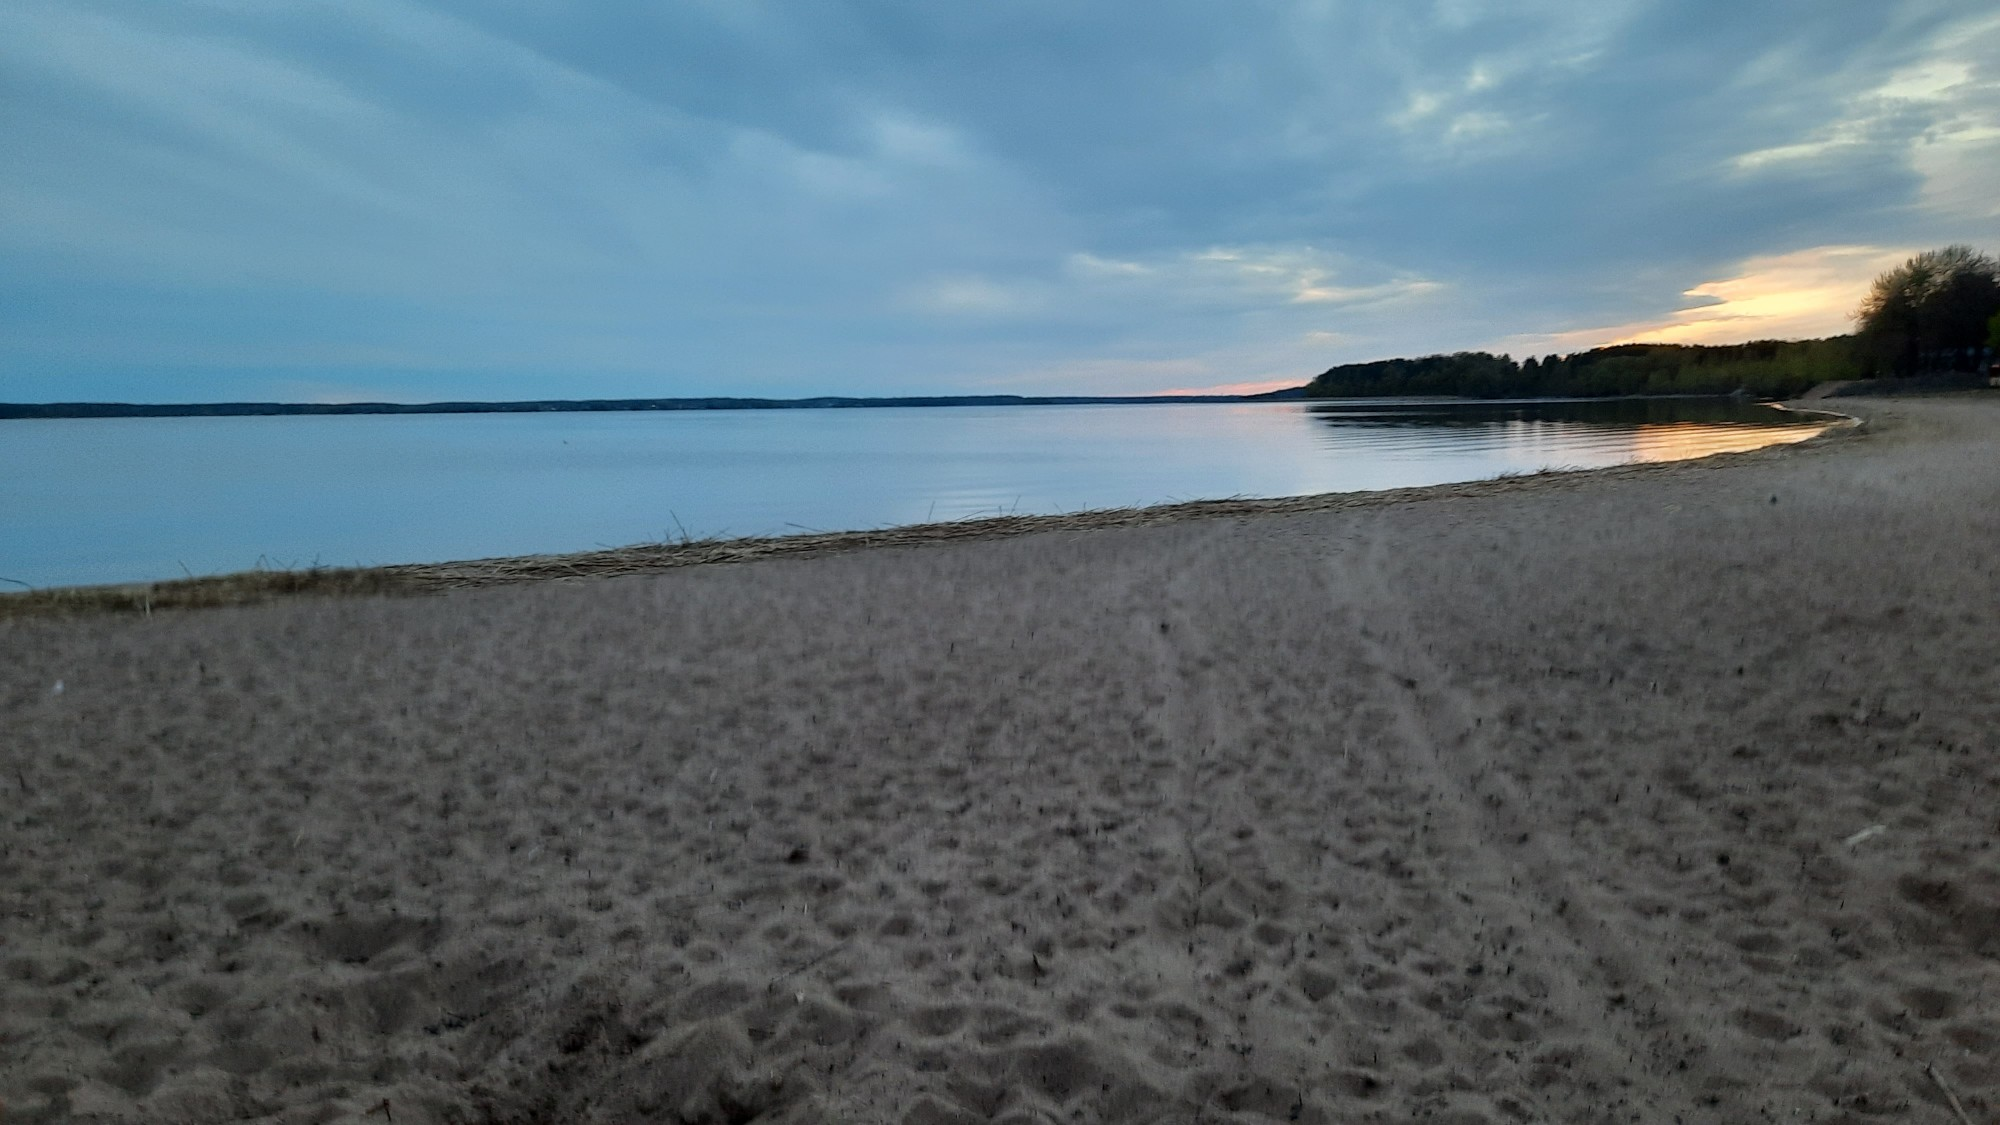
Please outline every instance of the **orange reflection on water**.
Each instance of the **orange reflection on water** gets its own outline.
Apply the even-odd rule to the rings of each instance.
[[[1775,445],[1791,444],[1807,440],[1825,431],[1823,426],[1752,427],[1707,425],[1699,423],[1640,424],[1630,435],[1631,462],[1650,462],[1686,459],[1720,453],[1745,451]]]
[[[1499,427],[1499,453],[1514,471],[1541,471],[1553,468],[1577,468],[1678,460],[1801,442],[1824,432],[1826,425],[1731,425],[1702,422],[1641,423],[1628,425],[1604,425],[1516,421]]]

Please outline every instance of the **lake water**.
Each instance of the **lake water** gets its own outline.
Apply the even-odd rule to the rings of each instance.
[[[0,578],[10,588],[151,580],[252,569],[385,564],[583,550],[666,539],[870,528],[1016,512],[1042,514],[1233,496],[1270,497],[1478,480],[1505,473],[1678,458],[1802,439],[1818,431],[1818,420],[1752,404],[1707,400],[1479,404],[1376,400],[1364,402],[213,418],[152,418],[0,421]]]

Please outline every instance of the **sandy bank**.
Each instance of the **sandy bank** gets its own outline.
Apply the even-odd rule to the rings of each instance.
[[[1821,448],[1288,511],[480,590],[421,599],[306,599],[208,611],[0,621],[0,1094],[8,1123],[49,1121],[1260,1121],[1951,1120],[1947,1088],[1977,1121],[2000,1105],[2000,400],[1852,401],[1869,430]]]

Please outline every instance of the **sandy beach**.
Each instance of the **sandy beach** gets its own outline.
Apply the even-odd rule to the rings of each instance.
[[[1838,402],[1867,423],[1858,433],[1784,450],[1391,498],[1347,507],[844,553],[407,597],[304,598],[232,608],[0,620],[0,1122],[212,1123],[971,1122],[1979,1122],[2000,1117],[2000,396]]]

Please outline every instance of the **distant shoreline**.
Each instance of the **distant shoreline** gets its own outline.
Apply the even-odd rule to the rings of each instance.
[[[526,413],[586,413],[1044,406],[1093,405],[1159,405],[1300,402],[1416,401],[1473,405],[1507,403],[1598,402],[1639,400],[1734,399],[1775,402],[1766,396],[1710,393],[1655,393],[1592,395],[1521,395],[1496,398],[1432,394],[1363,394],[1339,396],[1308,394],[1307,386],[1249,395],[1022,396],[1012,395],[913,396],[875,397],[829,396],[795,399],[724,397],[566,400],[317,403],[259,402],[167,403],[90,402],[0,403],[0,421],[50,419]],[[1858,381],[1852,390],[1832,389],[1834,395],[1873,393],[1874,381]],[[1827,387],[1842,388],[1849,384],[1829,383]]]
[[[827,396],[798,399],[722,397],[472,402],[392,403],[381,402],[327,403],[242,402],[158,404],[99,402],[41,403],[0,403],[0,419],[160,417],[234,417],[312,415],[550,413],[729,410],[826,409],[1056,405],[1132,405],[1288,401],[1305,399],[1303,386],[1253,395],[1043,396],[996,395],[865,397]]]

